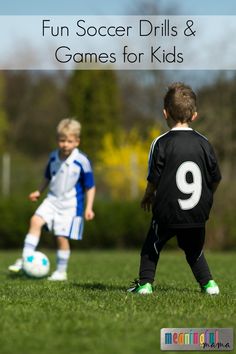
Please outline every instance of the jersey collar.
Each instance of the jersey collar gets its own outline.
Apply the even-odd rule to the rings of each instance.
[[[73,162],[76,158],[78,151],[78,150],[76,147],[65,161],[66,164],[69,165],[73,163]]]
[[[79,149],[75,148],[66,160],[63,161],[66,165],[69,165],[73,163],[73,162],[76,158],[78,151],[78,150]],[[62,162],[62,159],[61,161],[59,155],[59,150],[57,150],[57,152],[56,157],[58,161]]]
[[[193,129],[189,127],[184,128],[180,127],[175,127],[170,130],[172,131],[180,131],[178,130],[185,131],[192,131]]]

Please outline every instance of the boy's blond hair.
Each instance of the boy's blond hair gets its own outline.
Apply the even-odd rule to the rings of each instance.
[[[61,120],[57,127],[57,134],[58,136],[62,136],[70,134],[74,135],[77,138],[81,137],[80,136],[81,130],[81,126],[80,122],[72,118],[67,118],[62,120]]]

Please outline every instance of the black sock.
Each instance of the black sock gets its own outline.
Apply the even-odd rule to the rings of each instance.
[[[207,262],[203,253],[202,253],[198,259],[196,260],[191,259],[187,259],[188,262],[196,279],[200,285],[201,286],[205,285],[209,282],[208,281],[212,279],[212,276]]]
[[[140,266],[139,275],[139,279],[140,285],[142,285],[146,283],[150,283],[152,284],[154,280],[156,269],[156,267],[159,257],[155,251],[153,251],[152,254],[147,254],[141,255]]]

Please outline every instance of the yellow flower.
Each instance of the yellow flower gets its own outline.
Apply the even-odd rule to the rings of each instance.
[[[96,173],[100,178],[106,189],[108,189],[110,196],[113,198],[131,199],[139,197],[144,191],[146,183],[148,156],[150,145],[154,138],[160,135],[160,130],[155,128],[151,129],[147,139],[141,139],[137,129],[132,129],[129,133],[121,132],[118,135],[114,136],[110,133],[105,135],[102,144],[102,148],[99,154],[98,159],[99,161],[96,167]]]

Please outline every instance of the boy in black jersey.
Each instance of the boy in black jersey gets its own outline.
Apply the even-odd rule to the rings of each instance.
[[[152,284],[154,280],[156,268],[161,250],[169,239],[176,235],[179,247],[184,250],[187,261],[193,273],[203,292],[213,295],[219,293],[219,288],[213,279],[203,252],[203,248],[205,237],[205,224],[208,219],[213,200],[213,195],[221,179],[221,176],[213,148],[205,137],[189,127],[189,123],[195,120],[197,116],[196,107],[196,96],[190,87],[182,83],[175,83],[169,87],[164,99],[164,116],[170,129],[168,132],[155,139],[151,145],[149,156],[147,187],[141,203],[143,209],[148,211],[152,208],[153,218],[147,236],[142,248],[139,275],[139,280],[127,291],[143,294],[152,293]]]

